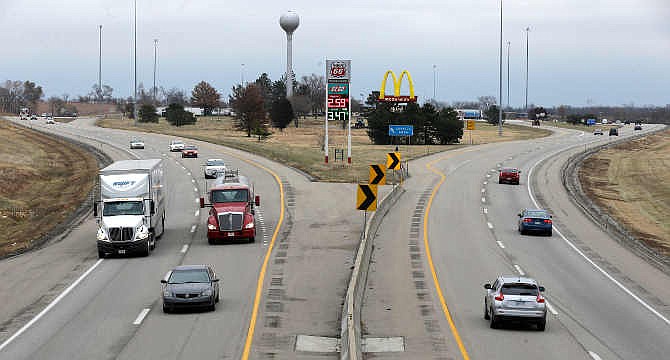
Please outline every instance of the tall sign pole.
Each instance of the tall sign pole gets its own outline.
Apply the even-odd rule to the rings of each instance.
[[[156,102],[157,92],[156,83],[156,79],[157,59],[157,51],[158,39],[154,39],[154,57],[153,78],[153,98],[154,102]]]
[[[525,28],[526,34],[526,67],[525,98],[525,109],[527,113],[528,111],[528,89],[529,67],[529,35],[530,27]]]
[[[102,94],[101,87],[101,68],[102,48],[102,25],[99,25],[99,62],[98,91],[99,94]]]
[[[137,118],[138,114],[137,103],[137,0],[135,0],[134,3],[134,101],[133,108],[134,120],[134,124],[137,125]]]
[[[351,163],[351,157],[350,108],[350,91],[351,69],[351,60],[326,60],[326,78],[327,82],[326,101],[327,116],[325,122],[325,142],[324,146],[325,156],[325,163],[328,163],[328,122],[332,120],[347,122],[349,127],[348,134],[348,163]]]
[[[503,75],[503,0],[501,0],[500,7],[500,30],[499,65],[499,104],[498,135],[502,137],[502,118],[503,114],[502,107],[502,95],[503,79],[502,81]]]

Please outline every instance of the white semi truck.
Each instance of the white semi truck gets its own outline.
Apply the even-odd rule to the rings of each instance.
[[[109,255],[139,254],[143,256],[148,256],[151,250],[155,247],[156,239],[164,233],[166,200],[167,190],[165,180],[165,167],[163,159],[147,159],[145,160],[126,160],[118,161],[100,170],[99,175],[99,185],[100,189],[99,200],[94,203],[94,215],[98,223],[97,240],[98,254],[101,259]]]

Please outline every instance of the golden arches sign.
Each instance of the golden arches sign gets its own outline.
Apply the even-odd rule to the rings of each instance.
[[[414,91],[414,86],[412,78],[410,74],[407,70],[403,70],[400,75],[400,78],[397,78],[395,74],[392,70],[388,70],[385,74],[383,78],[380,90],[379,100],[383,102],[399,102],[403,103],[410,102],[416,102],[417,100]],[[391,76],[393,81],[394,91],[393,96],[385,95],[386,84],[388,79],[389,74]],[[402,82],[406,75],[408,81],[410,94],[407,96],[400,95],[400,91]]]

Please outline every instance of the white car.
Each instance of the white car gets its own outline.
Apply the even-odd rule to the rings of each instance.
[[[55,122],[53,118],[54,117],[48,117],[46,120],[46,124],[55,124]]]
[[[204,175],[206,179],[216,178],[218,173],[225,173],[226,169],[225,163],[223,159],[207,159],[205,164]]]
[[[145,144],[143,140],[142,139],[134,138],[130,141],[130,149],[143,149],[145,148]]]
[[[171,152],[175,152],[184,150],[185,146],[184,142],[180,140],[172,140],[169,145],[170,150]]]

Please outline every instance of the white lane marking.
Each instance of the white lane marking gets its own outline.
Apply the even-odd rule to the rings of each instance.
[[[487,208],[483,208],[483,212],[484,214],[488,214],[488,209]]]
[[[40,312],[3,343],[0,346],[0,351],[6,347],[19,336],[23,333],[41,318],[57,304],[82,281],[105,259],[100,259],[96,262],[69,286]]]
[[[584,130],[583,132],[582,130],[581,133],[577,136],[580,137],[585,135],[585,134]]]
[[[491,172],[496,172],[496,169],[490,169]]]
[[[150,308],[144,308],[139,314],[135,320],[134,319],[133,325],[140,325],[148,313],[150,312]]]
[[[187,175],[190,176],[192,175],[191,172],[187,172]]]
[[[519,265],[515,264],[514,266],[517,271],[521,276],[525,276],[525,273]]]
[[[486,200],[485,197],[482,197],[481,200],[482,203],[485,203]]]
[[[488,181],[484,181],[483,184],[483,185],[487,185],[488,183]]]
[[[196,226],[197,225],[192,225],[191,229],[190,230],[191,233],[195,232]]]
[[[602,358],[596,353],[592,351],[588,351],[588,354],[595,360],[602,360]]]
[[[186,253],[189,247],[189,245],[187,244],[185,244],[180,251],[182,253]]]
[[[191,183],[195,183],[195,179],[190,180],[193,182]]]
[[[505,249],[505,248],[504,244],[500,241],[497,241],[498,246],[503,249]]]
[[[194,190],[197,194],[198,190],[197,187],[194,187]]]
[[[196,210],[194,215],[196,216],[194,217],[198,217],[200,213],[200,210]]]
[[[486,190],[487,189],[483,188],[481,190],[482,193],[486,192]]]
[[[197,203],[199,203],[199,198],[196,198],[195,201]]]
[[[635,294],[598,265],[586,255],[575,245],[565,237],[555,224],[553,226],[554,231],[575,251],[598,271],[631,297],[641,305],[668,325],[670,325],[670,320],[656,310]],[[537,165],[546,159],[568,149],[562,149],[546,156],[532,166],[527,175],[527,190],[532,201],[535,207],[539,208],[539,205],[534,196],[530,184],[530,180],[532,173]],[[578,144],[572,147],[580,146]]]
[[[486,177],[489,178],[491,177],[491,174],[486,174]]]
[[[550,303],[545,301],[546,305],[548,309],[554,316],[558,315],[558,313]]]
[[[493,229],[493,224],[489,222],[487,222],[487,225],[489,229]]]

